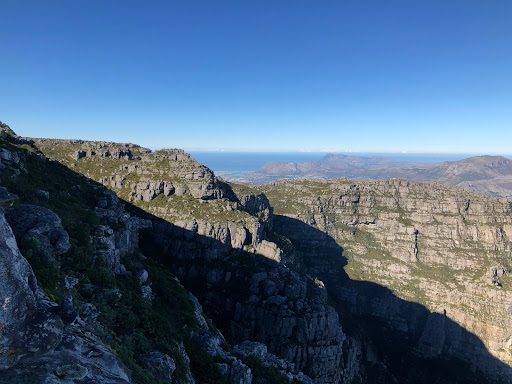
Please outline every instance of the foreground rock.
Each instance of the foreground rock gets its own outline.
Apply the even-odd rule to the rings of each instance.
[[[3,208],[0,208],[0,300],[1,306],[0,311],[0,382],[13,383],[77,382],[87,378],[97,383],[130,383],[129,374],[119,360],[92,334],[75,323],[66,327],[59,316],[49,311],[57,305],[47,299],[37,284],[36,279],[29,264],[19,251],[14,234],[4,216]],[[34,206],[22,206],[10,212],[19,212],[17,219],[22,238],[28,233],[44,241],[48,240],[48,251],[55,252],[55,248],[62,250],[59,246],[52,246],[47,237],[52,231],[57,231],[58,237],[67,239],[67,233],[59,226],[60,221],[56,215]]]
[[[68,234],[62,227],[60,218],[52,211],[44,207],[33,205],[21,205],[6,212],[6,217],[10,224],[17,239],[20,244],[31,247],[30,252],[37,253],[42,257],[53,258],[68,251],[70,247],[69,238]]]
[[[0,369],[4,370],[12,367],[23,358],[41,355],[54,348],[61,342],[63,331],[63,324],[59,317],[46,311],[39,299],[40,292],[37,286],[35,277],[30,266],[18,249],[14,235],[4,216],[3,209],[0,208],[0,334]]]

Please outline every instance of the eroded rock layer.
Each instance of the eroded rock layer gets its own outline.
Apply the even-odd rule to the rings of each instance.
[[[328,285],[348,310],[358,315],[378,318],[385,326],[407,335],[408,342],[414,344],[410,351],[424,357],[449,356],[466,361],[491,373],[510,378],[512,359],[512,319],[511,312],[512,296],[511,263],[512,209],[509,200],[470,193],[456,188],[431,183],[394,180],[355,182],[344,180],[322,181],[305,180],[276,182],[262,187],[278,215],[273,225],[304,251],[303,258],[310,272],[328,281]],[[432,311],[426,313],[410,303],[418,303]],[[488,351],[498,359],[486,358]]]

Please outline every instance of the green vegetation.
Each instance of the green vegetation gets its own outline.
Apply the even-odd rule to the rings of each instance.
[[[95,256],[95,252],[90,243],[90,236],[98,225],[113,225],[107,218],[98,218],[94,212],[97,202],[106,197],[104,187],[77,174],[59,163],[46,161],[9,140],[1,140],[0,146],[19,154],[24,170],[18,166],[9,167],[0,172],[0,184],[19,197],[15,204],[34,204],[44,206],[52,210],[61,218],[63,227],[69,234],[71,247],[66,253],[51,260],[41,255],[39,241],[33,238],[20,246],[33,269],[39,285],[56,303],[63,300],[63,282],[65,276],[79,277],[79,284],[73,288],[73,302],[80,313],[83,303],[92,303],[100,313],[98,319],[101,325],[98,332],[131,371],[133,380],[139,384],[155,383],[152,373],[137,362],[137,355],[157,350],[172,356],[176,364],[176,376],[183,379],[186,372],[185,362],[178,350],[178,343],[184,343],[190,355],[192,371],[200,377],[205,370],[219,368],[205,361],[204,355],[198,352],[190,338],[191,330],[198,326],[194,316],[195,308],[186,290],[180,286],[171,273],[150,259],[139,258],[137,252],[122,261],[132,276],[114,277],[105,265],[103,259]],[[151,288],[155,296],[151,304],[143,298],[139,283],[134,274],[142,267],[148,271],[151,279]],[[49,191],[49,200],[42,199],[36,194],[37,190]]]
[[[192,342],[189,342],[186,346],[187,351],[191,360],[191,371],[194,372],[194,376],[201,384],[229,384],[230,382],[227,377],[223,376],[219,368],[216,364],[219,360],[211,356],[205,351]]]
[[[245,364],[251,369],[253,376],[253,382],[260,384],[289,384],[290,382],[287,376],[283,375],[278,369],[271,367],[266,367],[259,359],[254,356],[249,356],[243,359],[244,364]]]

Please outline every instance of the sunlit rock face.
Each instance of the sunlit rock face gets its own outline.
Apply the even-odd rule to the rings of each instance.
[[[337,295],[353,312],[383,318],[388,326],[413,334],[416,344],[414,352],[424,356],[438,356],[445,354],[473,363],[478,362],[487,351],[508,365],[512,365],[512,319],[510,310],[512,301],[511,257],[512,213],[509,200],[475,194],[437,184],[390,180],[355,182],[344,180],[322,181],[303,180],[278,182],[261,187],[278,213],[273,225],[305,248],[304,258],[310,270],[334,283],[345,273],[354,281],[370,281],[390,289],[398,298],[422,304],[434,313],[424,318],[418,317],[419,325],[415,324],[408,305],[400,305],[398,299],[372,298],[355,284],[339,284]],[[457,337],[455,329],[444,318],[452,320],[477,338]],[[491,373],[499,369],[494,361],[489,360],[486,370]],[[315,227],[319,232],[309,231]]]

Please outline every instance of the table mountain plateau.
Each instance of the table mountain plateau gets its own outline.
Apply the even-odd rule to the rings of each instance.
[[[3,124],[0,145],[1,260],[0,383],[297,383],[504,383],[512,381],[510,248],[509,237],[512,230],[511,203],[507,200],[468,192],[441,184],[398,180],[359,181],[339,180],[286,180],[259,186],[225,183],[183,151],[176,149],[152,151],[133,144],[68,140],[20,138]]]

